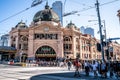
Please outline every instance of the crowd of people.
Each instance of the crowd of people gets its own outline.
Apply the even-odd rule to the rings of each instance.
[[[85,62],[78,60],[80,59],[76,59],[76,60],[69,62],[71,61],[68,61],[68,70],[70,70],[70,66],[72,65],[74,65],[75,69],[75,73],[74,76],[80,76],[80,72],[79,74],[80,71],[78,70],[82,70],[81,69],[85,71],[86,76],[89,76],[89,73],[92,72],[94,73],[94,77],[98,77],[98,74],[102,76],[100,77],[107,78],[108,77],[107,73],[109,72],[110,77],[112,78],[114,76],[119,77],[120,75],[120,62],[118,61],[112,61],[108,62],[104,61],[96,61],[98,60],[90,61],[83,61]],[[69,63],[71,63],[71,65],[69,65]]]
[[[57,60],[52,61],[38,60],[34,61],[36,60],[30,61],[26,61],[27,64],[37,64],[39,66],[44,66],[53,67],[51,66],[66,67],[67,65],[68,70],[71,70],[72,65],[73,66],[75,70],[74,76],[76,77],[77,76],[81,77],[79,76],[81,76],[80,73],[81,70],[84,71],[86,76],[89,76],[90,72],[93,72],[94,73],[94,77],[98,77],[98,75],[101,75],[101,77],[106,78],[109,76],[107,74],[109,73],[109,75],[112,79],[113,76],[120,77],[120,62],[118,61],[109,61],[111,62],[105,61],[96,61],[98,60],[90,61],[85,61],[79,60],[79,58],[74,59],[76,60],[66,59],[68,60],[56,61]]]

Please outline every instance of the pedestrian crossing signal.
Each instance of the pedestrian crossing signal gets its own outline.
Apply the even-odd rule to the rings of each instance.
[[[109,49],[105,50],[105,53],[108,58],[109,56],[109,50],[107,50]]]
[[[101,47],[100,43],[97,43],[97,49],[100,53],[101,51]]]
[[[110,52],[110,56],[113,57],[113,52]]]

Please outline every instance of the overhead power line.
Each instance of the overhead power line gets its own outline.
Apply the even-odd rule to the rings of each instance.
[[[73,15],[73,14],[76,14],[76,13],[83,12],[95,8],[95,6],[91,6],[89,8],[83,9],[83,10],[75,11],[76,13],[73,13],[74,11],[68,13],[63,14],[63,17],[69,16],[68,15]],[[120,0],[115,0],[101,4],[99,6],[107,5],[108,4],[116,2],[116,1],[120,1]],[[65,16],[64,16],[65,15]]]
[[[17,15],[19,15],[19,14],[24,12],[28,10],[33,7],[37,6],[37,5],[42,3],[44,1],[40,0],[34,0],[31,5],[31,7],[29,7],[19,12],[8,17],[0,21],[0,23],[1,23]]]
[[[116,2],[116,1],[120,1],[118,0],[112,0],[114,1],[107,2],[100,5],[101,6],[105,5]]]
[[[15,16],[17,16],[17,15],[26,11],[33,7],[37,6],[37,5],[42,3],[44,1],[42,0],[34,0],[32,3],[31,7],[29,7],[15,14],[13,14],[13,15],[6,18],[0,21],[0,23],[1,23]],[[96,6],[92,7],[78,11],[74,11],[64,14],[63,13],[63,17],[70,15],[72,15],[76,13],[85,11],[95,8],[95,7]],[[120,0],[115,0],[105,3],[101,4],[100,6],[106,5],[114,2],[118,1]],[[66,2],[66,0],[65,1],[64,5]],[[45,1],[47,0],[43,0]],[[73,14],[73,12],[74,12],[74,13]]]
[[[17,15],[24,12],[25,11],[31,8],[31,7],[27,8],[26,9],[19,12],[11,16],[9,16],[9,17],[2,20],[0,22],[1,23]]]

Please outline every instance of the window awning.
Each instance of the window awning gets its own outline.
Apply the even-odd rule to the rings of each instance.
[[[16,52],[17,51],[16,48],[9,46],[0,46],[0,52]]]

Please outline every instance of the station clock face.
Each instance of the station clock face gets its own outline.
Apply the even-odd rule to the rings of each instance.
[[[49,27],[45,27],[44,30],[44,31],[48,32],[49,31]]]

